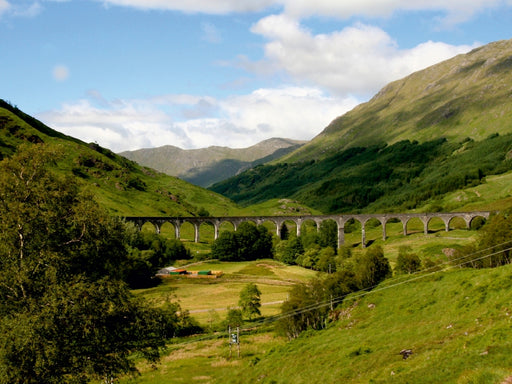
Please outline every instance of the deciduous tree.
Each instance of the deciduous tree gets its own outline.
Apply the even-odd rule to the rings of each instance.
[[[391,274],[391,268],[388,259],[384,257],[384,253],[382,247],[378,246],[374,246],[367,249],[365,253],[360,257],[357,258],[355,265],[355,276],[359,283],[359,288],[362,289],[372,288]]]
[[[133,360],[128,358],[132,352],[138,351],[151,360],[156,360],[166,338],[173,336],[178,326],[177,308],[171,305],[161,310],[150,308],[133,297],[122,280],[126,256],[124,223],[110,216],[95,203],[92,196],[82,193],[79,185],[72,179],[61,176],[49,168],[59,157],[59,151],[44,145],[21,147],[16,154],[0,163],[0,335],[0,383],[84,383],[93,378],[108,378],[135,370]]]

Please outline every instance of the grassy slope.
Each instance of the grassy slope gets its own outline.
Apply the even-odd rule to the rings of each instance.
[[[410,283],[396,286],[390,281],[357,302],[357,306],[351,307],[343,319],[322,332],[309,334],[268,354],[254,367],[241,369],[235,377],[244,377],[245,382],[238,379],[218,378],[219,382],[233,383],[256,382],[258,378],[265,377],[263,382],[286,383],[338,382],[365,383],[411,383],[497,383],[512,374],[512,341],[510,334],[512,287],[511,265],[499,269],[479,271],[471,270],[445,272]],[[406,361],[398,353],[403,349],[413,349],[413,355]]]
[[[143,375],[134,380],[126,379],[121,382],[154,383],[182,383],[187,382],[210,383],[393,383],[500,383],[512,374],[512,339],[510,335],[512,288],[512,265],[490,270],[455,269],[412,279],[408,276],[386,281],[368,295],[351,298],[340,313],[340,320],[334,322],[324,331],[304,333],[299,339],[289,342],[268,332],[242,332],[241,359],[229,358],[228,338],[215,336],[203,337],[201,341],[183,340],[170,348],[157,371],[145,364],[140,365]],[[404,361],[399,353],[403,349],[412,349],[413,355]],[[218,291],[223,288],[210,286],[206,289]]]
[[[95,144],[88,144],[54,130],[16,108],[0,100],[0,159],[13,153],[21,143],[44,143],[61,147],[65,155],[64,160],[59,163],[57,171],[67,175],[75,174],[85,187],[92,192],[98,202],[113,214],[124,216],[195,216],[202,207],[212,215],[217,216],[240,215],[270,215],[283,211],[297,214],[312,211],[292,201],[273,201],[261,206],[242,208],[227,198],[184,181],[139,165]],[[144,186],[141,190],[136,188],[137,184]]]
[[[512,100],[509,96],[512,79],[512,39],[492,43],[410,75],[404,79],[393,82],[386,86],[372,99],[333,121],[324,131],[310,142],[291,154],[279,160],[279,162],[293,162],[325,157],[342,149],[355,146],[366,146],[383,142],[391,144],[406,139],[424,142],[433,138],[444,137],[458,142],[468,136],[478,141],[497,131],[501,134],[512,132],[512,123],[508,117],[512,110]]]
[[[270,198],[290,198],[305,203],[325,213],[364,210],[370,212],[386,210],[435,209],[449,209],[443,206],[434,206],[429,199],[442,200],[439,196],[479,181],[475,175],[481,172],[486,176],[510,170],[510,144],[512,100],[509,96],[512,80],[512,39],[491,44],[413,74],[404,79],[391,83],[370,101],[337,119],[317,137],[290,155],[280,159],[271,166],[258,167],[211,187],[215,191],[231,198],[241,204],[254,204]],[[501,169],[486,169],[488,164],[502,162]],[[448,140],[441,145],[435,141],[441,137]],[[501,136],[497,141],[491,138],[496,132]],[[402,140],[412,141],[409,145]]]
[[[75,173],[87,189],[91,190],[99,203],[117,215],[156,215],[185,216],[196,215],[200,208],[204,208],[214,215],[229,215],[242,214],[243,211],[228,199],[212,192],[200,188],[178,179],[141,167],[134,163],[94,144],[87,144],[53,130],[19,110],[5,103],[0,101],[0,157],[8,156],[13,153],[20,144],[42,142],[47,144],[60,146],[65,154],[64,160],[58,164],[58,172],[69,175]],[[142,191],[136,187],[138,183],[145,186]]]

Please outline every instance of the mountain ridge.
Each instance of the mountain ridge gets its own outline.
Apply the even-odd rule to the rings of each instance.
[[[292,153],[277,160],[281,162],[294,161],[305,161],[326,157],[340,150],[356,146],[367,146],[382,143],[392,144],[402,140],[416,140],[423,142],[435,137],[444,137],[450,140],[461,140],[468,136],[475,140],[482,140],[493,132],[512,133],[512,124],[504,123],[503,116],[512,111],[512,100],[509,96],[512,82],[512,40],[503,40],[488,44],[411,74],[384,86],[374,97],[335,119],[318,135],[305,145]],[[492,123],[495,127],[489,128]]]
[[[221,146],[213,146],[197,149],[184,149],[170,145],[153,148],[147,148],[131,151],[124,151],[119,154],[142,165],[152,168],[172,176],[178,177],[199,186],[206,187],[237,174],[256,165],[268,162],[285,155],[303,145],[306,141],[301,141],[282,138],[271,138],[246,148],[232,148]]]
[[[428,210],[446,209],[439,202],[443,195],[460,189],[485,183],[486,177],[511,171],[512,134],[512,39],[492,43],[410,75],[387,85],[368,102],[360,105],[331,122],[321,133],[299,149],[266,165],[256,167],[228,180],[213,185],[210,189],[226,196],[243,205],[254,204],[272,198],[291,198],[326,213],[423,209]]]

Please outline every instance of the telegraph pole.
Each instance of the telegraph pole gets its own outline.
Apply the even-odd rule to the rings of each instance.
[[[231,359],[232,355],[232,348],[233,344],[237,344],[237,355],[239,359],[240,357],[240,340],[239,335],[240,337],[240,331],[239,327],[237,327],[236,332],[232,332],[231,327],[229,326],[228,330],[230,341],[229,339],[230,350],[230,354],[229,356]]]

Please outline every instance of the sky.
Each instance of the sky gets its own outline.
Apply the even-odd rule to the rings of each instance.
[[[316,136],[335,118],[368,100],[389,82],[490,42],[512,38],[512,0],[0,0],[0,97],[59,131],[88,142],[95,142],[116,152],[169,145],[187,149],[221,146],[245,148],[272,137],[309,140]]]

